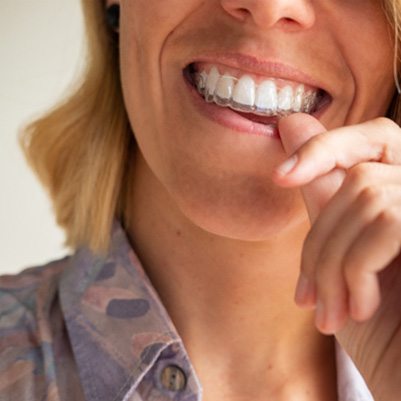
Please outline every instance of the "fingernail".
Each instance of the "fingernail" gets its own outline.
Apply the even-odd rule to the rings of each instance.
[[[312,284],[310,279],[309,279],[303,274],[302,273],[299,277],[296,289],[295,297],[295,301],[299,306],[305,305],[310,297],[313,284]]]
[[[298,159],[297,155],[294,155],[288,159],[277,167],[276,170],[279,174],[283,176],[288,174],[288,173],[292,171],[297,163]]]

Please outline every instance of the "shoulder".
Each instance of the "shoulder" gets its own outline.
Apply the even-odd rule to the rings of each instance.
[[[50,290],[56,290],[60,276],[68,264],[70,257],[68,256],[62,259],[51,262],[41,266],[28,268],[15,275],[6,275],[0,276],[0,331],[10,326],[12,322],[21,324],[20,318],[22,313],[26,319],[33,318],[37,312],[37,306],[46,301],[50,302],[55,291],[45,291],[45,289]]]
[[[25,395],[29,393],[33,400],[40,399],[47,390],[47,377],[46,355],[51,354],[52,342],[52,318],[55,309],[59,309],[58,298],[58,284],[63,271],[68,267],[70,256],[65,258],[51,262],[45,265],[29,268],[16,275],[10,275],[0,276],[0,401],[17,399],[21,401],[26,400]]]

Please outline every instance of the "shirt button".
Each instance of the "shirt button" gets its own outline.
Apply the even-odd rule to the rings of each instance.
[[[164,388],[171,391],[179,391],[184,389],[186,385],[186,378],[185,374],[182,369],[175,365],[168,365],[162,370],[161,375],[161,382]]]

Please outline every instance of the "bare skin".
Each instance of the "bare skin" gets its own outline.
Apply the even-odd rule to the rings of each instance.
[[[313,324],[313,313],[299,310],[293,300],[300,259],[299,251],[308,226],[304,221],[294,229],[277,235],[277,242],[285,241],[290,246],[285,252],[272,242],[268,249],[265,243],[250,243],[244,248],[239,240],[237,249],[233,248],[230,240],[210,234],[196,227],[182,215],[138,155],[137,174],[134,189],[133,215],[129,225],[132,242],[153,284],[158,291],[182,338],[203,386],[205,400],[261,400],[271,397],[278,400],[290,400],[296,396],[298,400],[336,400],[336,382],[333,339],[320,334]]]
[[[282,142],[266,137],[248,134],[241,135],[201,114],[194,106],[183,78],[182,69],[203,54],[237,54],[239,71],[253,68],[242,64],[241,54],[266,63],[279,62],[307,72],[331,95],[331,104],[319,118],[319,130],[328,131],[347,125],[350,133],[357,131],[356,124],[385,114],[394,90],[391,69],[393,53],[388,24],[378,1],[365,1],[247,0],[169,0],[123,1],[120,37],[122,82],[126,106],[139,148],[136,157],[136,176],[132,183],[133,200],[128,229],[132,243],[182,337],[204,388],[204,400],[286,400],[337,400],[333,339],[320,334],[338,330],[350,312],[344,309],[344,315],[330,326],[315,320],[314,310],[299,310],[293,300],[297,279],[304,261],[301,257],[309,228],[325,212],[317,200],[324,196],[326,202],[333,194],[328,187],[312,186],[306,198],[304,188],[327,172],[322,165],[315,168],[313,177],[291,178],[280,176],[275,167],[317,134],[313,121],[305,122],[311,129],[311,135],[300,142],[296,140],[296,125],[283,130]],[[334,304],[326,286],[319,281],[317,292],[325,302]],[[356,342],[349,333],[341,344],[348,344],[351,355]],[[340,153],[346,144],[334,141]],[[369,160],[367,152],[358,162]],[[378,129],[389,127],[382,120]],[[216,63],[223,64],[222,57],[216,56]],[[358,366],[367,371],[373,366]],[[348,148],[349,161],[354,158]]]

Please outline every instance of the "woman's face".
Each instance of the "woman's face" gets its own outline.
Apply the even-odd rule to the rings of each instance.
[[[126,107],[140,151],[150,169],[181,210],[192,222],[208,231],[234,238],[263,240],[298,217],[304,218],[303,207],[298,191],[280,189],[271,182],[271,170],[286,157],[275,127],[277,109],[286,112],[301,110],[312,112],[329,129],[370,119],[385,114],[394,90],[392,66],[393,56],[392,36],[379,0],[121,0],[120,46],[122,83]],[[247,111],[258,105],[263,117],[236,111],[214,104],[216,99]],[[205,89],[213,101],[209,104],[204,100]],[[195,81],[199,83],[202,94],[195,88]],[[267,109],[274,116],[266,117]]]

